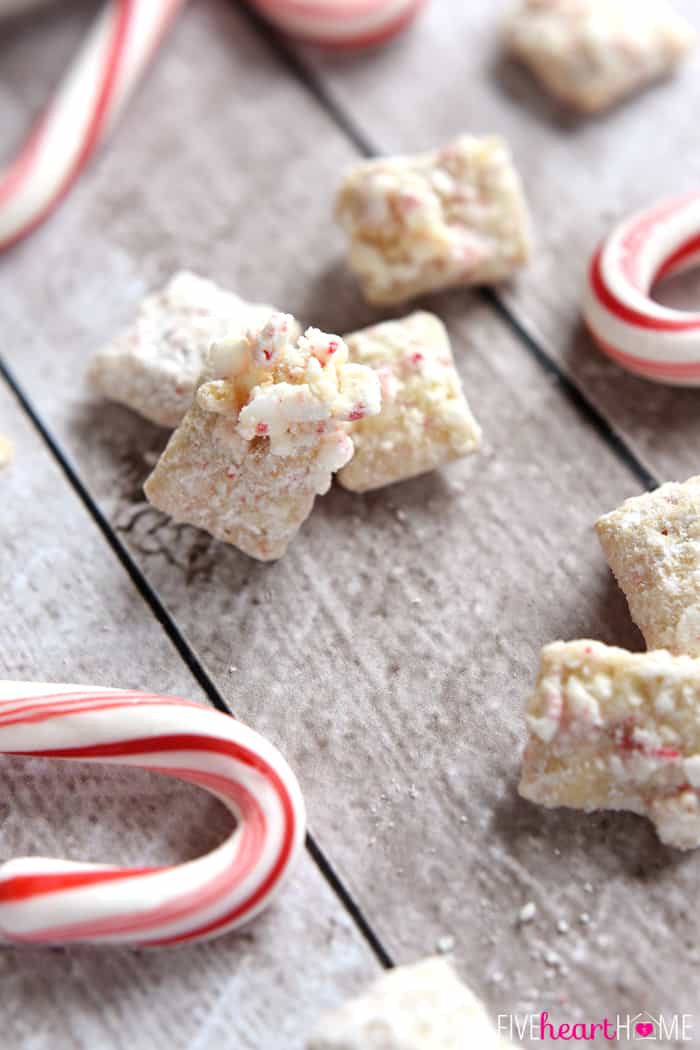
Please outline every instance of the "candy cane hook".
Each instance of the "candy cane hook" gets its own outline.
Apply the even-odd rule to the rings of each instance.
[[[237,828],[221,846],[196,860],[170,867],[130,869],[44,858],[19,858],[0,865],[0,936],[11,942],[50,944],[76,942],[125,944],[142,947],[169,946],[218,936],[253,918],[266,907],[283,882],[302,848],[305,828],[305,806],[296,778],[278,751],[260,735],[226,715],[193,702],[168,696],[80,686],[0,682],[0,753],[61,759],[74,759],[148,769],[197,784],[220,798],[237,818]]]
[[[696,191],[683,197],[663,202],[626,219],[612,230],[595,253],[590,265],[583,306],[584,319],[593,337],[603,351],[623,367],[646,378],[673,385],[700,386],[700,312],[679,311],[665,306],[651,298],[654,286],[664,278],[696,265],[700,259],[700,194]]]

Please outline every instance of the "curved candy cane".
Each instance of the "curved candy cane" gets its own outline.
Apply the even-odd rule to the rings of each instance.
[[[700,313],[675,310],[655,302],[650,294],[654,285],[667,276],[693,266],[700,262],[700,193],[696,192],[679,199],[668,201],[635,215],[616,227],[597,250],[590,266],[583,310],[584,320],[602,350],[625,368],[649,379],[676,385],[700,386]]]
[[[109,0],[75,61],[14,162],[4,173],[0,171],[0,250],[6,249],[32,232],[62,200],[114,124],[172,19],[183,5],[185,0]],[[355,46],[380,42],[402,29],[414,16],[426,0],[251,0],[252,4],[280,28],[320,44]]]
[[[253,918],[272,900],[302,848],[305,828],[305,807],[296,778],[278,751],[260,735],[230,717],[190,701],[160,695],[80,686],[1,682],[0,687],[0,753],[71,759],[146,768],[197,784],[221,799],[237,818],[237,828],[221,846],[196,860],[170,867],[129,869],[43,858],[19,858],[0,865],[0,936],[10,941],[48,944],[76,942],[119,943],[143,947],[166,946],[216,937]]]
[[[386,41],[409,24],[427,0],[251,0],[252,4],[280,28],[308,42],[335,47],[359,47],[377,44]]]

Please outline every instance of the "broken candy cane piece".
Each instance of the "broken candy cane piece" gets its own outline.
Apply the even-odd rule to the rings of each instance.
[[[523,61],[552,95],[571,107],[586,114],[604,110],[641,87],[673,70],[688,52],[695,40],[694,30],[662,0],[556,0],[525,0],[520,10],[510,19],[506,29],[506,46],[514,56]]]
[[[124,944],[142,947],[168,946],[216,937],[249,921],[269,904],[289,874],[303,847],[306,811],[296,778],[278,751],[262,737],[234,719],[203,705],[168,696],[83,686],[3,682],[0,686],[0,749],[1,753],[108,763],[153,770],[199,785],[214,794],[234,813],[238,824],[228,839],[209,854],[183,864],[161,868],[133,869],[36,857],[13,859],[0,866],[0,936],[13,942],[39,944],[82,942]]]
[[[626,596],[632,616],[642,632],[649,649],[667,649],[673,653],[700,657],[700,475],[681,483],[667,483],[655,491],[625,501],[619,508],[599,519],[596,528],[601,545],[614,574]]]
[[[250,330],[246,336],[214,347],[204,367],[204,380],[188,413],[172,437],[144,488],[149,501],[178,521],[194,524],[260,560],[278,559],[313,507],[315,496],[328,491],[333,473],[348,462],[353,453],[353,443],[342,427],[342,420],[378,414],[381,402],[379,380],[371,369],[348,363],[348,350],[341,338],[311,329],[295,342],[295,322],[289,315],[275,314],[264,327]]]
[[[135,322],[95,355],[89,374],[90,383],[105,397],[124,404],[153,422],[166,427],[176,427],[190,406],[200,378],[206,356],[213,343],[243,335],[249,327],[264,323],[274,311],[270,306],[249,303],[211,281],[187,271],[180,271],[173,276],[163,289],[149,296],[142,302]],[[298,335],[300,330],[295,321],[291,331]]]
[[[521,184],[504,141],[497,138],[478,138],[464,134],[440,150],[419,155],[383,158],[361,163],[347,173],[336,198],[336,217],[349,238],[348,260],[370,302],[382,304],[395,303],[423,293],[458,285],[493,283],[505,278],[526,261],[529,254],[529,221]]]
[[[346,424],[355,448],[353,459],[339,472],[338,481],[349,490],[363,492],[419,475],[477,450],[480,444],[481,430],[469,409],[454,362],[446,329],[438,318],[428,312],[416,312],[400,320],[385,322],[346,336],[350,360],[376,369],[382,390],[382,407],[379,415]]]
[[[460,982],[450,964],[445,959],[431,958],[415,964],[395,968],[375,982],[365,994],[349,1002],[323,1019],[307,1043],[307,1050],[467,1050],[515,1050],[510,1043],[503,1040],[492,1025],[482,1004],[468,988]]]
[[[582,640],[567,643],[557,642],[543,648],[539,679],[527,710],[529,740],[525,753],[519,791],[523,797],[548,807],[566,806],[587,811],[599,809],[627,810],[650,817],[663,843],[685,850],[700,846],[700,661],[661,650],[644,653],[632,653],[594,641]]]

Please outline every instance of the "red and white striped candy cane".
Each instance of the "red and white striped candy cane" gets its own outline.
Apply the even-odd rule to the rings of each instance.
[[[14,162],[0,176],[0,250],[7,249],[33,231],[62,200],[114,124],[173,17],[183,5],[185,0],[109,0],[78,56]],[[359,46],[380,42],[395,34],[411,20],[426,0],[250,0],[263,14],[282,29],[313,42],[335,46]]]
[[[267,17],[283,30],[308,42],[335,47],[356,47],[367,46],[384,42],[404,28],[416,15],[427,0],[252,0],[253,4]]]
[[[185,0],[110,0],[97,20],[79,54],[15,160],[0,177],[0,250],[7,248],[28,234],[45,219],[65,195],[114,124],[170,22]]]
[[[700,313],[674,310],[651,299],[652,288],[664,278],[700,262],[700,193],[695,192],[634,215],[615,228],[596,251],[590,266],[583,309],[584,319],[594,338],[604,352],[625,368],[646,378],[670,384],[700,386]]]
[[[277,750],[261,736],[230,717],[194,702],[160,695],[81,686],[2,682],[0,686],[0,753],[70,759],[146,768],[197,784],[220,798],[237,817],[237,826],[227,841],[202,858],[171,867],[130,869],[43,858],[18,858],[0,865],[0,936],[8,941],[39,944],[81,942],[127,944],[142,947],[170,946],[218,936],[255,917],[270,901],[289,872],[302,847],[305,829],[304,803],[296,778]]]

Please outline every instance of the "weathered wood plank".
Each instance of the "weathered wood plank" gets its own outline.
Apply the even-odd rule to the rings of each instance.
[[[336,490],[323,500],[284,561],[263,567],[146,508],[139,488],[165,435],[115,407],[98,406],[78,384],[91,350],[132,314],[137,298],[182,263],[198,268],[249,296],[272,300],[321,325],[348,331],[372,317],[339,264],[341,240],[328,218],[338,171],[354,158],[350,148],[234,12],[212,2],[191,7],[115,142],[52,223],[1,263],[0,307],[12,334],[5,353],[236,711],[281,744],[298,769],[309,800],[313,826],[392,952],[402,960],[431,951],[441,936],[454,936],[461,970],[497,1013],[531,1004],[591,1018],[607,1010],[694,1008],[697,923],[688,905],[700,862],[661,850],[646,824],[634,818],[547,814],[517,801],[514,790],[523,731],[521,711],[542,642],[584,634],[635,646],[641,644],[595,544],[591,524],[639,485],[490,313],[469,295],[446,296],[432,303],[449,325],[467,392],[487,434],[484,454],[436,475],[360,499]],[[541,906],[537,923],[518,931],[516,912],[531,897]],[[566,969],[555,978],[543,954],[556,948]],[[619,982],[620,942],[626,949],[624,988]],[[558,918],[569,920],[575,932],[557,935]],[[593,920],[586,928],[576,921],[586,911]]]
[[[224,1045],[281,1050],[300,1047],[319,1010],[353,993],[379,969],[310,859],[305,855],[298,871],[273,908],[246,931],[206,945],[167,952],[137,953],[117,949],[28,950],[2,949],[1,956],[3,1046],[64,1050],[87,1047],[209,1050]],[[0,384],[0,429],[16,442],[16,463],[0,473],[0,593],[0,674],[6,678],[83,682],[159,689],[201,699],[199,691],[25,418]],[[186,860],[214,847],[230,829],[225,810],[204,792],[155,775],[79,764],[7,759],[1,760],[0,856],[35,854],[137,864],[166,864]]]
[[[424,150],[463,130],[504,135],[510,142],[524,179],[534,218],[536,241],[532,264],[504,291],[506,300],[661,478],[684,478],[698,469],[694,449],[700,437],[696,392],[670,389],[629,376],[601,356],[579,324],[579,301],[588,259],[598,240],[616,220],[659,199],[696,188],[700,180],[700,162],[695,115],[700,98],[700,49],[676,78],[651,89],[599,119],[575,121],[550,104],[525,71],[503,60],[498,28],[517,0],[432,1],[413,28],[386,48],[368,54],[339,56],[306,49],[303,57],[322,79],[327,89],[383,152]],[[694,0],[678,0],[673,4],[700,30],[700,10]]]

